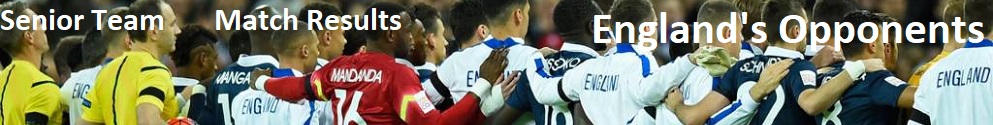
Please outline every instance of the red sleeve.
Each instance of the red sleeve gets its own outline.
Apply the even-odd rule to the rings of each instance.
[[[309,75],[298,77],[289,77],[271,78],[265,81],[265,88],[266,92],[278,98],[283,100],[296,101],[304,99],[311,100],[328,100],[322,97],[328,97],[322,95],[327,94],[318,90],[328,90],[330,86],[325,82],[310,82],[313,80],[315,81],[320,79],[314,79],[310,78],[315,74],[307,74]],[[326,88],[318,88],[321,86]],[[322,92],[320,93],[314,93],[316,92]]]
[[[407,124],[416,125],[454,125],[477,124],[481,123],[485,118],[480,110],[479,99],[472,95],[468,94],[450,108],[444,111],[435,110],[433,105],[419,84],[418,79],[412,73],[399,73],[393,80],[397,94],[395,101],[395,108],[397,112]]]

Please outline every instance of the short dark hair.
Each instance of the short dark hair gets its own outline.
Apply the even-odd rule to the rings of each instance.
[[[553,19],[557,32],[564,34],[578,32],[585,32],[590,26],[594,16],[603,14],[596,4],[589,0],[563,0],[558,3],[554,9],[553,15]]]
[[[789,32],[787,31],[780,31],[780,25],[784,18],[790,15],[801,15],[805,14],[803,7],[799,3],[789,0],[770,0],[766,3],[763,15],[763,19],[767,24],[765,31],[767,33],[769,40],[765,41],[772,45],[784,42],[783,37],[784,36],[780,36],[780,32]],[[786,24],[787,28],[797,26],[801,24],[794,21],[793,20]],[[806,23],[805,21],[800,23]]]
[[[162,8],[158,5],[165,3],[161,0],[137,0],[129,6],[128,13],[130,15],[162,15]],[[154,30],[150,27],[145,27],[149,29],[143,30],[139,28],[136,28],[132,30],[128,30],[128,32],[133,41],[145,42],[147,41],[143,41],[148,38],[153,36],[147,33],[147,30]]]
[[[483,4],[481,5],[486,5],[488,9],[484,9],[486,12],[486,16],[491,20],[490,23],[497,23],[506,22],[511,10],[518,7],[523,7],[523,5],[529,4],[529,0],[482,0]],[[528,13],[527,11],[523,13]]]
[[[313,18],[311,14],[309,14],[308,10],[313,10],[320,11],[322,15],[318,17],[322,17],[322,22],[324,17],[325,18],[326,18],[332,15],[342,15],[343,13],[339,8],[335,6],[325,2],[314,2],[309,4],[308,4],[301,9],[298,13],[298,14],[303,16],[305,18],[301,18],[301,20],[311,19]],[[315,30],[320,29],[325,29],[323,28],[315,28],[318,27],[323,26],[323,24],[319,25],[313,25],[313,29]]]
[[[16,28],[12,28],[9,30],[0,30],[0,47],[5,50],[11,55],[16,54],[22,49],[23,49],[22,44],[20,41],[23,37],[24,33],[28,31]],[[0,5],[0,10],[10,10],[12,11],[11,15],[6,15],[11,17],[15,17],[28,14],[27,11],[29,11],[28,6],[26,3],[18,1],[14,1],[10,2],[6,2]],[[0,25],[13,25],[12,22],[0,21]]]
[[[814,22],[824,22],[828,23],[833,26],[835,22],[842,22],[842,18],[849,12],[858,10],[857,6],[854,1],[848,0],[818,0],[814,5],[812,18],[810,20]],[[815,35],[821,36],[827,32],[819,32]],[[826,29],[824,30],[829,32],[832,30]]]
[[[943,22],[950,24],[954,19],[956,17],[964,18],[964,1],[962,0],[951,0],[946,3],[944,8],[941,9],[943,9],[942,14],[942,18]]]
[[[199,25],[187,25],[181,28],[182,32],[177,36],[176,50],[170,53],[171,58],[177,67],[187,66],[191,64],[193,60],[193,50],[201,46],[205,46],[213,48],[213,44],[218,40],[216,35],[214,33]]]
[[[983,24],[982,28],[978,29],[984,34],[990,34],[993,30],[993,6],[993,0],[966,0],[964,6],[964,10],[965,10],[964,14],[965,16],[963,20],[966,22],[982,22]]]
[[[441,34],[437,32],[440,28],[438,22],[435,20],[438,20],[440,16],[438,10],[433,7],[424,3],[421,3],[414,5],[411,11],[414,16],[419,20],[420,20],[426,32],[435,33],[439,35],[441,35]]]
[[[346,30],[344,34],[345,38],[345,39],[349,42],[345,43],[344,48],[342,54],[345,55],[352,55],[357,53],[360,51],[361,47],[365,45],[367,41],[361,32],[362,31],[356,30]]]
[[[654,13],[653,8],[649,2],[645,0],[620,0],[616,1],[610,13],[611,17],[611,23],[612,27],[617,28],[622,28],[615,25],[619,22],[629,22],[635,25],[635,27],[631,27],[634,32],[626,33],[627,30],[620,30],[623,32],[614,32],[614,35],[627,34],[637,34],[638,29],[637,25],[647,21],[647,20],[656,17],[651,13]],[[621,43],[631,43],[629,41],[635,41],[633,40],[626,40],[630,37],[624,37],[627,35],[619,37],[626,41]]]
[[[452,9],[450,13],[450,19],[449,24],[452,30],[453,35],[455,38],[455,42],[449,43],[455,46],[460,46],[473,37],[479,25],[485,25],[489,22],[485,14],[482,4],[479,0],[464,0],[460,2],[455,4]]]
[[[81,69],[82,67],[79,62],[83,60],[81,56],[82,51],[81,46],[84,40],[84,36],[80,35],[71,36],[63,37],[56,46],[53,53],[53,59],[56,65],[57,72],[62,73],[69,73],[77,71]]]
[[[96,33],[101,35],[99,40],[102,41],[102,47],[106,52],[110,45],[116,45],[114,46],[121,44],[118,42],[124,42],[129,36],[127,30],[123,29],[113,30],[109,28],[109,25],[103,24],[103,29],[99,31],[101,33]],[[109,20],[109,16],[122,16],[122,17],[128,13],[129,9],[128,7],[120,7],[110,10],[105,17],[99,17],[105,20]],[[100,54],[97,60],[102,62],[104,54]],[[100,62],[96,63],[99,64]]]
[[[273,41],[271,41],[271,37],[274,31],[271,29],[267,30],[258,29],[254,30],[247,30],[250,36],[250,40],[252,49],[251,54],[259,54],[270,55],[274,54]],[[257,7],[251,11],[251,15],[255,15],[257,16],[264,12],[268,15],[277,15],[280,13],[271,7],[266,5],[261,6]],[[277,20],[277,22],[270,22],[276,24],[281,24],[281,20]]]
[[[372,9],[376,7],[377,11],[383,12],[379,14],[391,15],[399,15],[403,12],[407,11],[405,7],[399,4],[391,2],[379,2],[372,5],[368,8],[364,14],[367,15],[372,15],[373,10]],[[384,34],[389,30],[385,29],[381,29],[373,30],[369,29],[371,30],[364,30],[364,33],[367,40],[378,40],[382,39]],[[398,24],[388,23],[383,24],[384,27],[392,27]]]
[[[248,55],[246,54],[251,54],[252,46],[250,36],[247,30],[238,30],[238,31],[234,31],[229,37],[228,42],[227,40],[227,45],[229,48],[229,54],[232,58],[234,60],[238,60],[239,56],[243,54]]]
[[[896,20],[884,14],[878,13],[873,13],[868,11],[862,10],[858,11],[854,11],[847,14],[843,17],[843,22],[849,22],[855,25],[858,25],[863,23],[868,22],[876,23],[877,25],[883,22],[891,22]],[[858,39],[854,39],[854,40],[848,43],[841,43],[841,47],[844,55],[847,58],[851,58],[863,54],[863,50],[864,50],[867,43]],[[870,35],[877,35],[882,32],[859,32],[855,35],[861,35],[865,36]],[[851,31],[844,29],[840,31],[841,35],[846,35],[850,33],[855,33],[858,31]],[[888,37],[887,35],[882,37]],[[874,42],[873,40],[869,42]]]
[[[707,22],[713,25],[717,25],[717,23],[726,22],[730,22],[730,12],[738,12],[740,8],[738,8],[731,3],[726,1],[712,0],[706,2],[702,4],[698,12],[697,17],[698,22]]]
[[[305,40],[312,39],[316,40],[317,39],[316,35],[313,30],[309,30],[302,28],[294,30],[290,29],[283,30],[279,30],[273,33],[272,41],[279,41],[282,43],[274,44],[275,53],[283,53],[294,50],[293,46],[295,47],[303,43]],[[300,22],[296,23],[298,27],[308,25],[305,23]]]
[[[82,46],[86,51],[81,51],[81,55],[83,59],[83,67],[91,67],[96,66],[102,63],[108,50],[109,45],[109,41],[102,38],[102,32],[96,29],[97,28],[93,28],[87,32],[83,41]]]
[[[734,0],[735,6],[742,10],[743,11],[749,13],[747,14],[747,18],[745,21],[750,22],[743,25],[742,32],[743,38],[747,38],[751,37],[755,34],[751,27],[755,22],[758,22],[762,20],[763,9],[764,1],[766,0]]]

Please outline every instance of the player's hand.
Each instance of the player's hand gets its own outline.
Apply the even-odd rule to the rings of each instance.
[[[506,56],[508,51],[505,49],[496,49],[491,52],[489,56],[479,68],[480,74],[484,79],[491,83],[496,83],[502,74],[503,70],[507,67],[508,64]]]
[[[506,100],[510,95],[516,87],[517,84],[519,79],[519,71],[513,71],[509,76],[503,77],[498,78],[496,83],[494,83],[494,86],[498,85],[502,85],[501,91],[503,96],[503,99]]]
[[[538,50],[543,56],[547,56],[558,52],[557,50],[547,47],[544,47]]]
[[[666,98],[665,96],[665,100],[664,100],[667,107],[668,109],[669,107],[671,111],[673,109],[677,106],[683,105],[683,97],[682,93],[680,89],[672,89],[674,90],[670,90],[669,95],[668,93]]]
[[[811,62],[818,68],[826,67],[831,65],[832,63],[840,61],[844,61],[845,58],[844,58],[843,54],[839,51],[834,51],[834,48],[830,46],[825,46],[825,47],[819,50],[814,57],[811,58]]]
[[[758,101],[764,98],[764,96],[776,89],[780,84],[781,79],[790,72],[788,68],[795,62],[791,59],[786,59],[788,60],[783,60],[773,64],[763,69],[760,75],[760,78],[754,87],[750,91],[754,100]]]
[[[272,74],[272,69],[267,69],[269,68],[263,69],[256,68],[251,74],[249,81],[251,89],[255,90],[259,90],[259,89],[255,87],[256,81],[257,78],[264,75],[271,76]]]
[[[862,60],[862,61],[865,66],[865,71],[866,73],[871,72],[885,70],[887,70],[885,66],[885,62],[881,59],[870,59],[866,60]]]

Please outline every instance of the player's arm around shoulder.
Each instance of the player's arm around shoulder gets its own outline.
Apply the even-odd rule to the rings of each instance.
[[[797,87],[802,89],[798,96],[798,104],[807,114],[813,116],[821,113],[831,107],[842,95],[853,83],[856,80],[866,71],[866,66],[860,61],[855,62],[846,62],[843,68],[843,72],[840,73],[833,78],[817,87],[816,72],[814,74],[813,78],[809,78],[811,74],[812,70],[802,69],[798,72],[801,78],[799,79],[793,79],[793,81],[788,81],[790,86]],[[806,80],[808,79],[815,79],[813,80]]]
[[[58,86],[53,81],[49,80],[38,82],[32,84],[31,92],[29,94],[29,102],[27,107],[26,114],[23,114],[27,124],[61,124],[62,120],[61,114],[65,107],[63,105],[63,100],[61,97]]]

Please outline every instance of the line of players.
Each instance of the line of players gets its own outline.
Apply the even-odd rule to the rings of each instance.
[[[285,31],[248,31],[242,47],[236,62],[216,73],[214,43],[217,37],[196,26],[178,27],[169,4],[155,0],[140,0],[131,6],[112,10],[111,15],[132,14],[162,14],[170,26],[162,30],[132,31],[91,31],[83,44],[101,52],[88,61],[99,65],[72,74],[59,95],[59,85],[38,70],[42,54],[48,50],[43,30],[21,31],[17,30],[3,31],[3,47],[15,59],[0,76],[4,80],[2,118],[5,124],[58,124],[63,121],[60,112],[67,111],[72,124],[155,124],[180,115],[206,124],[507,124],[529,122],[540,124],[897,124],[901,109],[914,108],[911,124],[983,124],[993,111],[983,105],[988,98],[974,95],[989,94],[988,84],[947,83],[951,79],[980,79],[993,63],[973,58],[991,56],[989,39],[980,43],[952,44],[948,55],[934,61],[932,71],[920,71],[920,89],[892,76],[886,69],[894,61],[895,45],[878,40],[869,44],[858,42],[840,44],[843,52],[831,52],[833,46],[823,48],[815,55],[804,55],[807,45],[782,42],[777,32],[785,32],[788,37],[797,36],[797,24],[771,25],[766,29],[772,39],[765,45],[743,40],[740,44],[710,43],[699,44],[697,51],[660,66],[649,52],[627,42],[594,45],[589,25],[594,14],[609,14],[614,18],[611,22],[645,22],[657,20],[650,2],[642,0],[617,0],[607,13],[590,0],[562,0],[555,8],[555,23],[565,42],[559,50],[531,48],[522,38],[526,32],[530,7],[527,0],[485,1],[467,0],[457,3],[451,12],[453,33],[461,45],[460,50],[445,58],[442,22],[437,11],[425,5],[411,7],[389,2],[376,3],[371,6],[392,15],[401,15],[402,29],[395,31],[360,31],[365,40],[364,51],[351,56],[340,56],[345,42],[342,31],[289,30]],[[728,12],[762,13],[761,18],[771,24],[788,15],[801,15],[806,18],[806,11],[793,1],[773,0],[763,2],[741,1],[732,2],[714,0],[703,3],[699,21],[713,23],[728,22]],[[892,22],[884,15],[857,10],[853,2],[825,0],[816,3],[811,19],[829,22]],[[967,22],[989,22],[989,0],[966,0],[957,7],[948,7],[945,15],[962,15]],[[21,2],[10,2],[1,7],[18,15],[34,15]],[[342,14],[329,4],[317,3],[306,6],[303,10],[319,10],[329,15]],[[171,55],[179,68],[169,69],[157,61],[164,55]],[[275,13],[272,8],[261,6],[251,13]],[[954,72],[976,72],[975,76],[949,76]],[[748,32],[743,29],[726,29],[724,34]],[[172,77],[170,70],[179,70],[181,77]],[[560,63],[569,61],[582,62],[571,65]],[[859,35],[873,34],[842,31]]]

